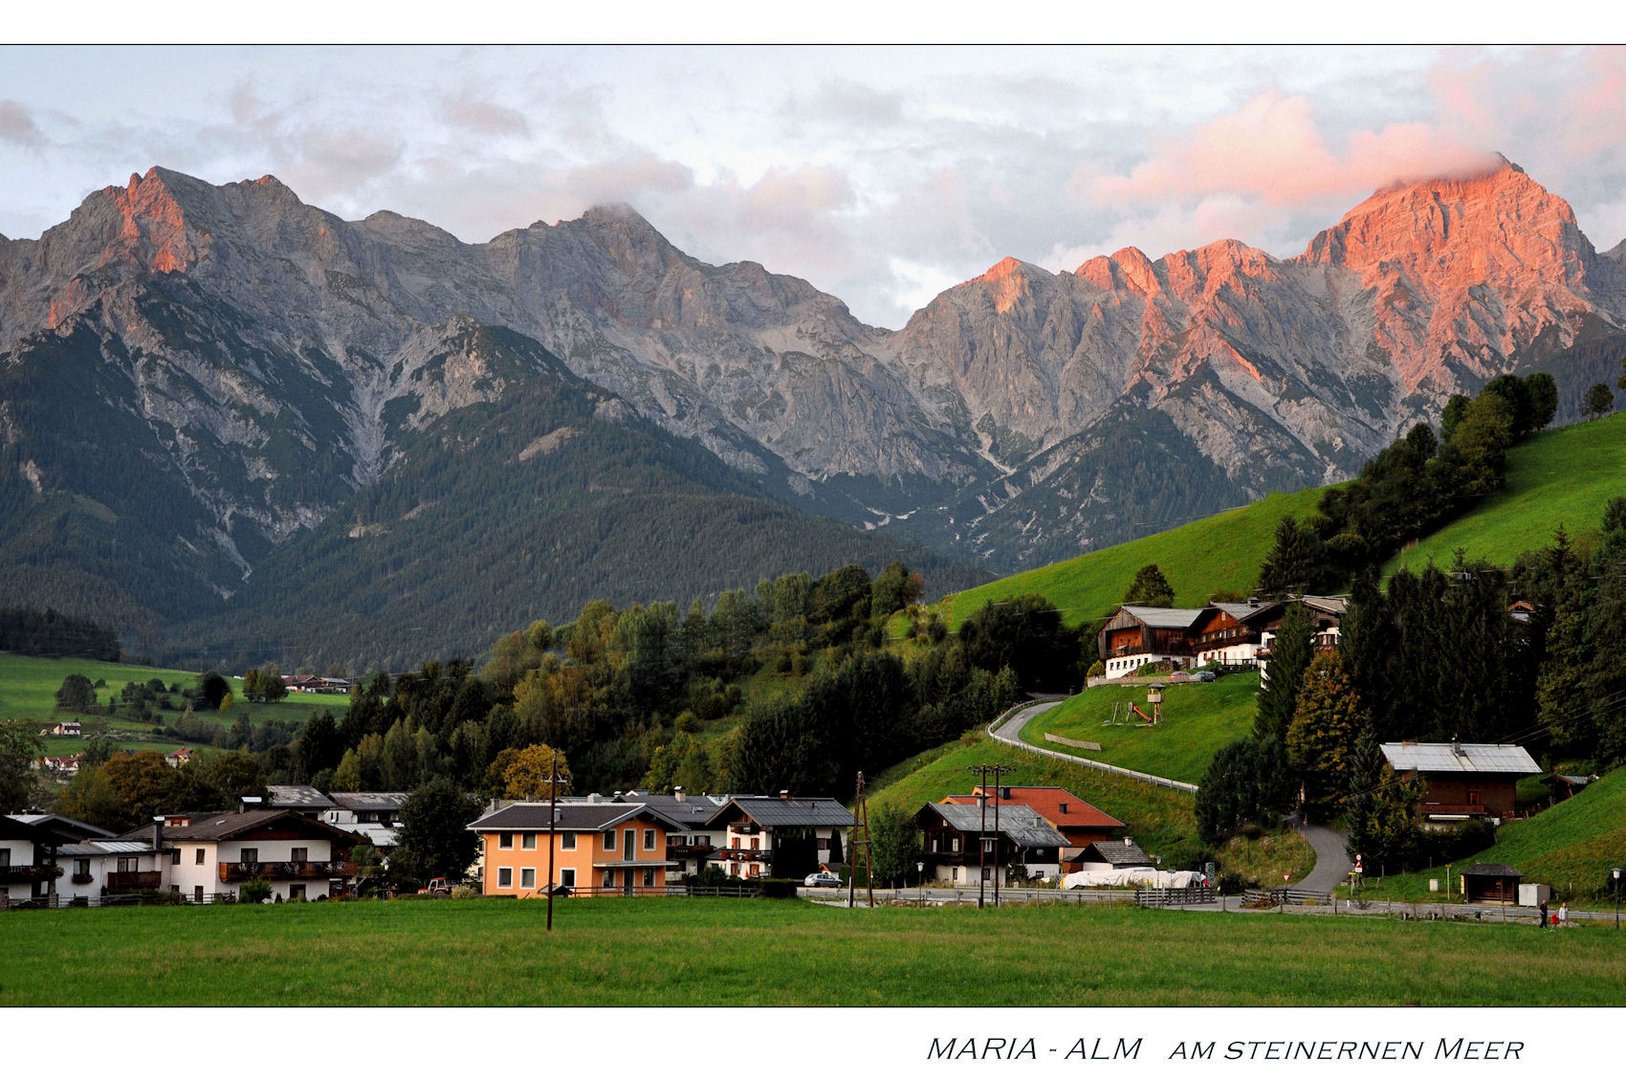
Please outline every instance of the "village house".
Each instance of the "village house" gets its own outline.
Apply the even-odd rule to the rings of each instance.
[[[1126,837],[1119,840],[1102,840],[1085,845],[1068,856],[1064,868],[1067,872],[1111,871],[1154,866],[1156,860],[1142,849],[1132,838]]]
[[[976,805],[980,796],[988,793],[990,809],[997,803],[1004,807],[1015,805],[1027,806],[1063,835],[1069,848],[1079,848],[1099,840],[1109,840],[1118,837],[1127,825],[1063,788],[1048,786],[1002,786],[998,788],[973,786],[971,794],[946,796],[940,802],[963,805]]]
[[[9,816],[0,816],[0,905],[50,897],[56,893],[56,882],[64,873],[57,863],[56,852],[63,838],[46,828]]]
[[[290,811],[319,819],[336,805],[334,801],[312,785],[268,785],[265,808]]]
[[[189,747],[182,746],[165,754],[165,761],[171,768],[178,768],[192,760],[195,752]]]
[[[1340,597],[1306,596],[1271,601],[1217,602],[1198,609],[1157,608],[1134,605],[1123,605],[1098,634],[1097,647],[1108,679],[1132,677],[1146,664],[1165,663],[1176,669],[1218,664],[1266,667],[1270,645],[1290,605],[1301,604],[1311,612],[1317,648],[1336,647],[1339,627],[1348,602]]]
[[[482,890],[485,896],[544,897],[550,884],[560,889],[583,895],[665,895],[667,870],[666,837],[674,823],[642,803],[563,801],[553,808],[546,802],[512,803],[490,811],[467,827],[481,839],[483,874]]]
[[[151,836],[147,839],[88,839],[65,845],[58,850],[58,860],[67,873],[59,885],[59,894],[74,902],[82,902],[109,897],[170,888],[165,880],[164,870],[171,858],[170,851],[156,847]]]
[[[680,786],[669,795],[654,795],[628,791],[617,797],[618,801],[643,803],[673,823],[667,836],[668,882],[675,883],[684,877],[701,873],[707,859],[714,851],[727,846],[728,829],[726,824],[717,821],[721,810],[729,802],[729,796],[704,794],[697,796],[688,795]]]
[[[1028,805],[1001,804],[996,815],[992,799],[986,809],[974,803],[929,803],[913,817],[924,833],[923,854],[927,876],[938,882],[959,886],[978,884],[979,866],[983,882],[993,882],[1002,867],[1021,866],[1023,878],[1054,877],[1060,872],[1060,850],[1067,845],[1066,838]]]
[[[151,836],[155,847],[168,851],[169,859],[163,867],[168,888],[197,903],[215,895],[236,896],[245,882],[258,879],[270,884],[274,900],[312,900],[340,893],[354,869],[346,858],[357,837],[311,817],[282,808],[229,813],[167,815],[159,825],[133,831],[117,839],[140,840]]]
[[[43,736],[59,736],[82,737],[82,722],[73,720],[64,720],[50,727],[41,730],[39,734]]]
[[[1501,744],[1400,742],[1380,745],[1388,765],[1402,778],[1420,777],[1427,787],[1419,811],[1429,820],[1446,821],[1485,816],[1497,820],[1513,815],[1518,779],[1542,772],[1525,748],[1515,745]]]
[[[722,830],[718,845],[705,859],[706,863],[723,867],[731,877],[751,878],[768,876],[799,877],[827,865],[844,862],[855,817],[833,798],[791,798],[786,791],[777,796],[733,796],[708,822],[708,831]]]
[[[360,839],[385,852],[397,846],[397,830],[400,824],[400,811],[409,796],[408,792],[332,792],[327,796],[333,805],[321,811],[321,818],[329,824],[356,835]]]

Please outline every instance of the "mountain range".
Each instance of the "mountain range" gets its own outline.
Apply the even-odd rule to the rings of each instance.
[[[217,186],[160,167],[98,192],[37,240],[0,240],[0,592],[8,599],[106,619],[154,655],[407,664],[433,652],[472,652],[533,617],[567,619],[585,599],[683,601],[784,571],[904,559],[940,591],[1140,535],[1268,493],[1341,478],[1415,421],[1435,419],[1447,398],[1507,371],[1550,370],[1559,381],[1563,418],[1577,414],[1586,385],[1615,376],[1626,341],[1626,244],[1600,254],[1578,228],[1570,206],[1506,161],[1484,174],[1400,184],[1375,194],[1286,260],[1230,240],[1152,260],[1132,247],[1058,274],[1012,258],[941,294],[895,332],[862,324],[839,299],[752,262],[710,265],[680,252],[630,207],[607,206],[470,245],[429,224],[384,211],[352,223],[305,203],[274,177]]]

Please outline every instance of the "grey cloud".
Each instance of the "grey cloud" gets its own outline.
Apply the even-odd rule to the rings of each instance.
[[[0,140],[30,147],[44,146],[46,138],[29,111],[18,102],[11,100],[0,101]]]
[[[489,101],[463,95],[442,101],[441,115],[451,124],[459,128],[490,135],[529,135],[529,125],[524,115],[517,110]]]

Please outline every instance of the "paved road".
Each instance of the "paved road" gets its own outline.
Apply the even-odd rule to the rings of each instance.
[[[1331,892],[1336,885],[1347,883],[1352,863],[1345,852],[1346,836],[1321,826],[1300,823],[1296,827],[1313,849],[1316,859],[1313,869],[1304,879],[1296,884],[1297,888],[1321,892]]]

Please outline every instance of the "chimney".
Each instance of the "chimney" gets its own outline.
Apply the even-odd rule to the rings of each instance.
[[[597,792],[592,792],[587,797],[587,802],[591,804],[598,804],[602,796]]]
[[[782,789],[779,793],[779,798],[783,801],[789,801],[790,797],[790,793],[789,789]]]
[[[153,845],[155,852],[161,851],[163,844],[163,827],[166,819],[162,816],[157,816],[153,818]]]
[[[240,799],[240,811],[246,813],[260,808],[261,798],[250,796],[242,796]]]
[[[676,786],[673,790],[673,795],[676,802],[680,803],[684,803],[684,788],[681,786]]]

